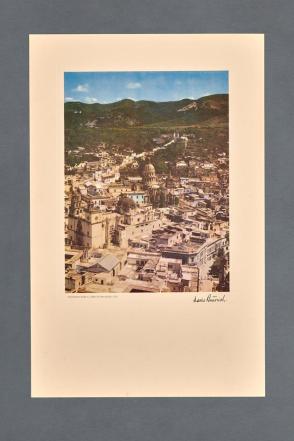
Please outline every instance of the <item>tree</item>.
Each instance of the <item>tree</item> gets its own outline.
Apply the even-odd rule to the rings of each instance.
[[[162,191],[160,192],[159,201],[159,207],[162,208],[166,206],[166,199],[164,191]]]
[[[136,207],[136,205],[134,201],[130,198],[124,195],[121,195],[117,204],[117,211],[122,214],[127,213],[132,209]]]
[[[223,248],[220,248],[218,251],[217,256],[214,261],[211,267],[209,272],[213,277],[217,277],[219,279],[219,283],[217,287],[218,292],[219,291],[227,291],[229,286],[229,277],[226,273],[227,265],[228,261]]]

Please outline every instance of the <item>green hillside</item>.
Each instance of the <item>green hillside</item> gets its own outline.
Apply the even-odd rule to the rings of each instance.
[[[71,150],[79,146],[90,148],[100,142],[104,142],[109,145],[116,144],[133,148],[136,152],[150,149],[154,144],[151,139],[174,129],[192,131],[206,130],[211,127],[215,130],[227,128],[228,122],[228,94],[220,94],[204,97],[196,100],[186,99],[178,101],[162,102],[123,100],[108,104],[87,104],[79,102],[68,102],[64,104],[65,130],[65,151]]]
[[[168,126],[170,121],[174,124],[185,125],[190,124],[194,124],[208,120],[217,116],[226,117],[228,113],[228,95],[213,95],[196,100],[184,99],[184,100],[168,102],[136,101],[125,99],[114,103],[106,104],[88,104],[77,102],[69,102],[65,103],[65,117],[66,129],[68,129],[89,123],[96,127],[130,127],[146,125],[161,124]],[[197,103],[198,109],[193,108],[183,111],[178,111],[193,102]]]

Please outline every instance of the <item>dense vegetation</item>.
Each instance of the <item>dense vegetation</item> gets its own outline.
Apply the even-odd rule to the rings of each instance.
[[[179,110],[196,101],[187,99],[177,101],[163,102],[141,101],[134,101],[129,99],[125,99],[114,103],[106,104],[88,104],[77,102],[69,102],[65,103],[65,120],[68,128],[78,127],[89,122],[95,122],[95,127],[129,127],[150,125],[157,124],[169,126],[172,124],[181,125],[187,125],[198,123],[216,117],[226,117],[228,112],[228,95],[222,94],[202,98],[197,100],[197,111],[194,107],[185,111],[179,112]]]
[[[197,100],[197,109],[191,108],[184,111],[178,111],[196,102],[189,99],[171,102],[132,101],[127,99],[112,104],[88,104],[77,102],[65,102],[65,159],[67,164],[73,164],[78,161],[69,152],[82,146],[85,153],[80,153],[79,160],[90,160],[96,157],[89,157],[89,152],[94,153],[99,151],[99,144],[103,142],[106,150],[113,149],[115,145],[118,151],[122,153],[131,150],[137,153],[150,150],[155,146],[153,139],[163,134],[171,134],[174,130],[194,135],[196,139],[201,140],[202,144],[198,144],[199,149],[211,149],[212,144],[218,146],[222,151],[227,148],[228,135],[227,131],[228,123],[228,95],[214,95]],[[162,160],[161,165],[164,170],[164,161]],[[83,156],[87,152],[87,156]]]

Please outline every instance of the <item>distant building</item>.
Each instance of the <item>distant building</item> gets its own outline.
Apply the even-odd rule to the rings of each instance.
[[[78,195],[73,197],[73,200],[69,211],[68,220],[68,240],[70,244],[88,248],[101,248],[109,245],[112,241],[116,223],[117,214],[104,212],[90,204],[84,208],[81,207],[81,200]]]
[[[154,188],[154,186],[157,186],[157,181],[155,169],[153,165],[150,162],[146,164],[143,171],[143,182],[145,186],[147,189]]]
[[[146,192],[134,191],[127,193],[127,196],[133,200],[136,204],[143,204],[147,202],[148,200],[148,194],[147,196]]]

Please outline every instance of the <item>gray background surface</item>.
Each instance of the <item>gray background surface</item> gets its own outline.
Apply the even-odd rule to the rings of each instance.
[[[26,0],[2,0],[0,16],[0,80],[1,95],[0,105],[1,187],[0,258],[1,280],[0,331],[1,352],[0,395],[0,441],[93,441],[145,441],[149,440],[190,441],[294,441],[294,377],[293,262],[293,197],[294,191],[293,168],[293,112],[294,98],[293,77],[294,5],[293,1],[247,0],[191,1],[157,0],[140,2],[135,0]],[[30,399],[30,314],[29,291],[29,115],[28,92],[28,33],[242,33],[266,33],[266,328],[266,366],[267,398],[149,399]]]

